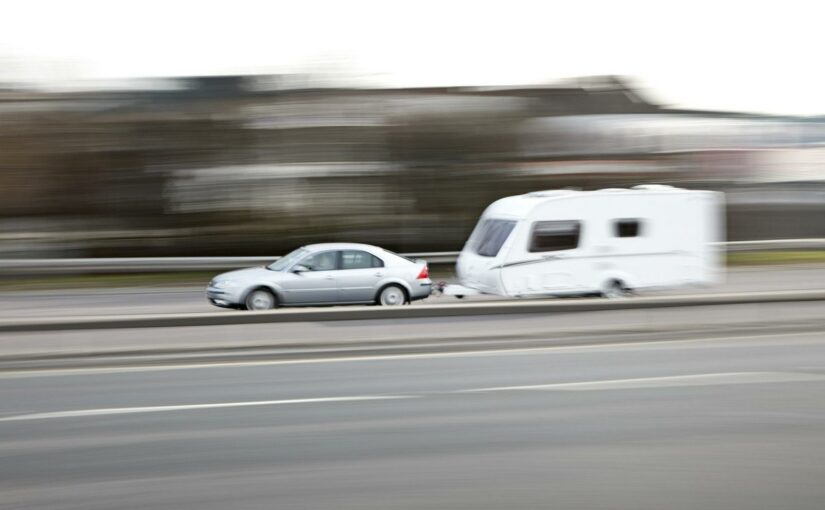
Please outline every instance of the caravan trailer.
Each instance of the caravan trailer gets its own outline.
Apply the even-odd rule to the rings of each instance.
[[[689,190],[660,185],[644,185],[626,189],[604,189],[595,191],[556,190],[535,192],[499,199],[486,209],[458,258],[456,269],[460,284],[447,286],[443,293],[459,297],[478,293],[517,297],[588,295],[618,297],[638,290],[707,285],[718,282],[723,275],[723,255],[717,243],[723,240],[724,195],[717,192]]]

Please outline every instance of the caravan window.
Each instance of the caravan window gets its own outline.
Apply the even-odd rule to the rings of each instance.
[[[543,221],[534,223],[529,248],[529,252],[543,252],[573,249],[578,247],[581,229],[581,224],[577,221]]]
[[[624,238],[640,236],[640,221],[636,219],[622,219],[614,221],[614,236]]]
[[[482,221],[470,242],[472,251],[479,255],[487,257],[494,257],[496,256],[514,228],[516,222],[511,220],[491,219],[487,219]]]

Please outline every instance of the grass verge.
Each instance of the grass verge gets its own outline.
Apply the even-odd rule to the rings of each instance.
[[[754,252],[730,253],[727,256],[727,262],[728,266],[778,265],[793,264],[816,263],[825,263],[825,250],[810,250],[806,251],[776,251]]]

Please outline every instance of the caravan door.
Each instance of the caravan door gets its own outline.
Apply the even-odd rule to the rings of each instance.
[[[525,249],[520,250],[516,249],[511,250],[509,259],[502,265],[502,280],[507,294],[515,296],[546,295],[582,292],[583,272],[587,270],[578,250],[582,236],[582,222],[578,220],[552,221],[537,221],[531,224]]]

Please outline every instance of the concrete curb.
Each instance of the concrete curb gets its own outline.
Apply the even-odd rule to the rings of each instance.
[[[356,360],[374,356],[399,356],[461,353],[575,347],[632,343],[637,344],[702,340],[717,337],[752,336],[821,332],[825,323],[822,319],[750,323],[734,322],[709,326],[684,323],[667,325],[663,327],[629,323],[618,328],[598,327],[569,328],[549,333],[542,329],[511,334],[498,332],[476,335],[452,335],[401,339],[385,338],[336,342],[305,342],[267,343],[202,347],[173,347],[162,349],[118,349],[54,353],[35,353],[0,356],[0,379],[10,373],[95,369],[112,370],[153,367],[157,368],[182,366],[199,367],[225,363],[295,363],[337,359],[344,360]]]
[[[448,305],[431,305],[396,307],[359,306],[318,309],[286,309],[263,312],[225,312],[94,317],[6,320],[0,321],[0,333],[17,332],[114,329],[239,325],[271,323],[402,319],[512,314],[554,314],[618,310],[651,309],[793,302],[825,301],[825,291],[788,291],[664,297],[645,297],[614,300],[594,299],[572,300],[522,300],[503,302],[499,301]]]

